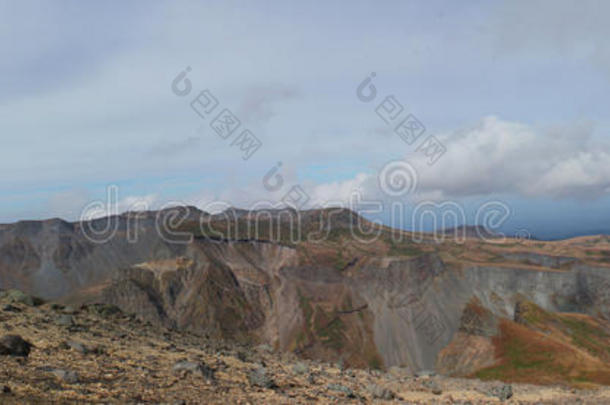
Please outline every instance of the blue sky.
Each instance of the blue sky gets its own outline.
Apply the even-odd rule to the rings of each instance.
[[[0,222],[53,217],[75,220],[89,202],[105,198],[108,185],[118,185],[122,210],[142,202],[154,209],[174,201],[203,206],[218,199],[244,208],[259,200],[280,201],[290,186],[298,184],[311,196],[310,204],[344,200],[353,188],[370,198],[389,200],[379,189],[378,174],[389,161],[404,160],[417,170],[417,191],[401,197],[407,205],[426,200],[457,201],[469,207],[495,198],[507,202],[513,215],[504,230],[527,228],[535,236],[556,237],[609,229],[610,155],[609,151],[610,27],[605,20],[610,8],[605,1],[462,1],[313,2],[57,1],[0,1],[0,132],[3,142],[0,176]],[[188,104],[203,89],[209,89],[225,108],[229,108],[264,144],[247,162],[229,141],[219,138]],[[405,144],[374,112],[377,105],[386,95],[392,95],[447,147],[447,151],[433,167],[426,164],[414,145]],[[379,95],[373,103],[362,103],[356,96],[356,87],[373,71]],[[264,188],[261,179],[280,160],[286,187],[272,192]],[[193,92],[180,98],[171,91],[171,82],[189,65]]]

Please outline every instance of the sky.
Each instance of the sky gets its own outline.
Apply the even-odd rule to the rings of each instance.
[[[476,221],[478,212],[491,205],[506,211],[498,228],[508,233],[524,232],[544,239],[610,231],[610,26],[606,20],[610,10],[608,1],[353,1],[349,2],[195,1],[0,1],[0,132],[2,139],[0,166],[0,222],[58,217],[78,221],[92,206],[109,208],[109,196],[119,211],[189,204],[209,211],[230,205],[244,208],[284,202],[298,190],[300,209],[339,204],[350,205],[354,198],[383,206],[362,214],[402,228],[414,228],[414,221],[390,218],[389,206],[402,203],[409,214],[422,204],[458,203],[468,224]],[[409,113],[426,130],[415,140],[399,136],[395,129]],[[241,123],[233,134],[217,133],[211,123],[226,109]],[[218,103],[208,115],[199,115],[192,106],[205,90]],[[425,146],[432,142],[445,152],[428,157]],[[242,150],[248,134],[255,136],[259,147]]]

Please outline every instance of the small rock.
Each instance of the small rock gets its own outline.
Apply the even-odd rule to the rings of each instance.
[[[268,376],[266,369],[262,367],[259,367],[249,373],[249,380],[252,385],[264,388],[273,388],[277,387],[276,383],[272,378]]]
[[[312,373],[311,372],[308,376],[308,383],[311,385],[315,385],[316,383],[315,375]]]
[[[59,369],[55,369],[51,371],[58,379],[64,382],[71,384],[77,383],[79,379],[77,372],[66,370]]]
[[[406,377],[410,375],[409,370],[406,368],[394,366],[393,366],[388,369],[388,373],[394,377],[397,378],[402,378]]]
[[[432,370],[422,370],[415,372],[415,374],[414,375],[419,378],[422,377],[432,377],[436,375],[436,373]]]
[[[244,351],[241,350],[237,352],[237,357],[240,361],[244,362],[248,362],[249,358],[248,354]]]
[[[513,396],[512,386],[506,384],[504,385],[492,387],[489,391],[488,395],[496,397],[502,401],[505,401],[509,399]]]
[[[430,390],[434,395],[438,395],[442,394],[442,391],[440,387],[436,381],[432,379],[427,379],[423,381],[422,380],[422,385],[426,388]]]
[[[108,304],[93,304],[86,307],[87,311],[96,314],[105,318],[121,314],[122,312],[120,308],[114,305]]]
[[[257,351],[264,353],[271,353],[273,352],[273,348],[270,345],[266,344],[262,344],[256,347]]]
[[[87,351],[96,355],[101,355],[106,354],[106,347],[105,347],[101,345],[97,345],[95,346],[86,348],[86,350],[89,350]]]
[[[0,339],[0,355],[6,355],[26,357],[29,355],[32,344],[17,335],[6,335]]]
[[[6,312],[21,312],[21,309],[18,308],[10,304],[7,304],[3,306],[2,310]]]
[[[334,391],[342,392],[346,394],[348,398],[355,398],[355,395],[353,391],[348,387],[338,384],[330,384],[327,386],[329,390]]]
[[[74,320],[72,316],[68,314],[62,314],[64,315],[60,315],[56,322],[59,326],[63,326],[68,327],[72,326],[75,324]]]
[[[200,362],[181,361],[176,363],[173,367],[173,371],[177,372],[182,371],[190,372],[199,374],[207,380],[212,382],[215,378],[215,370],[205,364]]]
[[[374,399],[391,400],[395,398],[395,393],[388,389],[375,384],[372,384],[367,387],[367,389],[371,395]]]
[[[304,374],[309,372],[309,368],[306,363],[301,362],[297,362],[299,363],[294,364],[292,368],[293,373],[299,375]]]
[[[42,305],[43,301],[36,297],[31,296],[22,292],[23,291],[13,289],[6,292],[6,296],[10,302],[15,303],[21,303],[30,306]]]
[[[78,312],[74,307],[70,306],[65,306],[62,311],[64,314],[68,314],[72,315],[77,313]]]
[[[82,354],[87,354],[89,351],[87,347],[81,343],[76,341],[71,340],[67,342],[68,347]]]

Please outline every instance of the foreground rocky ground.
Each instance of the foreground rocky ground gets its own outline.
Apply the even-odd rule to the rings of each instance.
[[[414,376],[404,369],[392,368],[386,372],[376,370],[344,369],[341,365],[299,360],[294,355],[274,353],[268,346],[247,347],[211,340],[200,336],[162,329],[143,323],[111,306],[92,305],[75,308],[49,304],[35,305],[31,298],[16,292],[3,292],[0,301],[0,403],[186,403],[266,403],[381,403],[395,401],[406,403],[548,403],[610,403],[610,389],[606,387],[592,387],[588,389],[493,382],[425,375]]]

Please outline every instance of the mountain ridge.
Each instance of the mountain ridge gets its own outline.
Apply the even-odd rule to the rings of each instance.
[[[304,211],[280,210],[255,212],[230,210],[216,215],[174,207],[160,212],[128,213],[79,224],[52,220],[45,222],[28,221],[4,228],[0,233],[0,287],[18,289],[53,300],[74,305],[98,303],[114,305],[159,327],[256,344],[264,343],[281,352],[294,352],[305,358],[344,362],[352,367],[379,368],[402,366],[414,371],[437,368],[440,354],[457,339],[466,339],[460,333],[461,321],[473,298],[496,318],[513,321],[519,301],[531,301],[550,313],[573,312],[593,317],[605,326],[610,319],[610,260],[610,243],[606,237],[585,237],[559,242],[470,237],[460,241],[432,234],[416,234],[377,225],[346,209]],[[116,234],[100,243],[90,241],[84,233],[88,226],[102,226],[116,220]],[[503,361],[492,344],[485,344],[486,358]],[[292,227],[297,214],[299,229]],[[181,215],[187,220],[171,222]],[[166,228],[159,229],[158,218]]]

